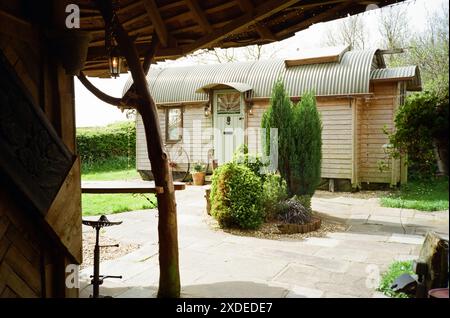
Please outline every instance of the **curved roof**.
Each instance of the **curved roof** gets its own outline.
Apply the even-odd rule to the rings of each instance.
[[[217,82],[219,83],[214,83],[208,84],[196,90],[196,93],[208,93],[208,91],[214,89],[227,88],[231,88],[236,90],[242,93],[245,92],[252,90],[251,86],[245,83],[231,82]]]
[[[208,96],[202,88],[207,88],[218,84],[237,83],[251,89],[251,97],[258,98],[270,97],[273,85],[277,79],[282,79],[287,90],[291,96],[300,96],[307,91],[314,90],[316,95],[320,96],[347,95],[370,93],[369,88],[370,80],[375,76],[389,76],[389,70],[384,73],[374,71],[379,67],[380,56],[375,48],[370,50],[349,51],[342,54],[340,61],[333,63],[321,63],[288,67],[283,59],[275,59],[266,61],[244,62],[209,65],[200,65],[185,67],[174,67],[163,69],[154,69],[149,72],[148,79],[151,93],[156,103],[168,103],[204,101],[208,100]],[[125,85],[123,93],[127,91],[132,83],[131,76]]]
[[[371,73],[371,80],[379,80],[381,81],[386,80],[407,80],[407,90],[412,91],[421,91],[421,78],[419,68],[416,66],[403,66],[405,67],[400,67],[380,69],[374,69]]]

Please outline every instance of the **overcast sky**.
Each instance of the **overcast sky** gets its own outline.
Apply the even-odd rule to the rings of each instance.
[[[77,127],[95,126],[103,126],[110,123],[127,119],[125,115],[120,110],[101,101],[84,88],[84,86],[75,78],[76,124]],[[339,20],[326,23],[315,24],[308,29],[297,33],[294,37],[267,46],[266,51],[276,51],[275,58],[294,58],[304,51],[322,47],[325,45],[325,40],[327,32],[338,24]],[[427,15],[441,7],[446,0],[411,0],[398,5],[407,7],[408,16],[410,23],[411,32],[422,30],[425,26]],[[121,97],[124,85],[130,75],[124,74],[116,79],[104,79],[90,78],[90,81],[98,88],[104,92],[113,96]],[[376,46],[378,42],[377,22],[377,15],[379,10],[364,12],[362,16],[372,46]],[[168,67],[186,65],[191,65],[199,62],[195,59],[189,58],[182,58],[176,61],[172,61],[165,63],[158,63],[158,67]]]

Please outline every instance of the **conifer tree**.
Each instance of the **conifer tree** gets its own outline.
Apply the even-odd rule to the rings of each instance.
[[[312,196],[320,182],[321,178],[322,144],[322,122],[316,104],[316,100],[313,92],[308,92],[303,95],[300,102],[292,108],[293,113],[292,124],[293,130],[291,135],[292,139],[292,147],[290,160],[291,170],[291,190],[293,194],[301,196],[305,195]]]
[[[273,87],[272,94],[270,101],[270,105],[268,109],[263,115],[261,127],[265,129],[265,143],[264,141],[265,148],[264,150],[266,155],[269,155],[270,147],[270,128],[278,128],[278,169],[281,175],[286,181],[289,186],[290,182],[290,177],[291,177],[289,161],[291,147],[291,128],[290,126],[292,122],[292,104],[281,80],[278,80]]]

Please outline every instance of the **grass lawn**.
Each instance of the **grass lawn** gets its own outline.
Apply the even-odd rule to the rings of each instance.
[[[378,290],[382,292],[387,296],[397,298],[410,298],[407,294],[395,292],[390,288],[396,278],[405,273],[414,274],[412,267],[412,261],[397,261],[392,263],[386,272],[382,274],[381,281]]]
[[[424,211],[440,211],[449,209],[449,187],[448,178],[438,179],[440,180],[426,181],[412,181],[402,187],[398,190],[380,198],[381,206],[388,207],[414,209]]]
[[[156,208],[156,197],[152,194],[141,195],[139,194],[82,194],[82,207],[83,215],[93,215],[110,214],[136,210]]]
[[[82,194],[82,207],[83,215],[96,215],[117,213],[136,210],[156,208],[156,198],[154,194]],[[97,166],[82,167],[82,180],[91,181],[131,180],[140,179],[140,176],[134,167],[127,168],[127,165],[122,166],[126,168],[117,167],[110,163],[104,163]]]
[[[131,180],[140,179],[140,174],[133,168],[130,169],[117,170],[107,171],[103,171],[95,172],[91,171],[87,173],[82,173],[82,180],[89,181],[100,181],[123,180]]]

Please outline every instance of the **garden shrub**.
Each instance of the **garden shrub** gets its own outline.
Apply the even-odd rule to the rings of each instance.
[[[299,224],[305,224],[311,221],[312,214],[310,210],[305,207],[294,197],[287,200],[280,202],[278,208],[278,219],[284,223]]]
[[[120,122],[103,127],[87,128],[77,128],[77,150],[83,164],[91,165],[95,163],[101,163],[107,161],[113,161],[117,158],[122,157],[130,158],[134,163],[136,148],[136,130],[134,122]]]
[[[286,181],[282,179],[280,175],[274,174],[267,174],[265,179],[263,183],[263,205],[266,215],[266,219],[274,219],[278,213],[278,208],[279,202],[283,201],[288,197],[287,190],[287,186]]]
[[[246,166],[259,177],[264,180],[265,178],[265,174],[264,167],[267,166],[262,160],[261,156],[254,154],[249,154],[247,145],[244,144],[239,147],[235,151],[232,158],[232,162],[238,164],[242,164]]]
[[[395,132],[389,133],[385,128],[385,133],[389,135],[390,143],[393,149],[390,155],[395,158],[404,154],[408,154],[406,163],[408,167],[410,177],[415,178],[427,178],[432,177],[435,173],[437,168],[435,152],[435,142],[441,140],[445,140],[447,144],[440,148],[448,149],[448,116],[449,112],[448,89],[445,96],[439,96],[436,92],[430,91],[426,91],[408,96],[404,104],[400,106],[395,118]]]
[[[211,207],[211,214],[219,223],[220,227],[237,227],[245,229],[256,229],[261,225],[264,219],[264,211],[262,205],[262,197],[263,193],[262,188],[261,179],[246,166],[230,162],[223,165],[214,171],[212,181],[210,197]]]

